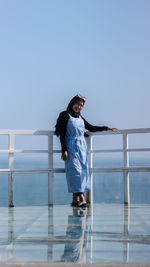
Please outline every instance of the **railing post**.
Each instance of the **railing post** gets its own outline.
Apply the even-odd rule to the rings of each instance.
[[[91,134],[88,138],[87,143],[88,147],[89,159],[89,163],[90,175],[91,191],[87,193],[87,197],[86,197],[88,202],[92,205],[93,205],[93,171],[92,173],[91,169],[93,166],[93,153],[91,152],[92,150],[92,138]]]
[[[123,135],[123,158],[124,166],[126,169],[124,171],[124,204],[130,204],[130,191],[129,176],[129,172],[127,168],[129,167],[129,152],[127,151],[128,147],[128,135],[129,134],[125,133]]]
[[[49,133],[48,138],[48,169],[50,170],[48,174],[48,205],[53,205],[53,133]]]
[[[12,171],[11,170],[13,170],[14,166],[14,134],[9,134],[8,137],[8,145],[9,149],[8,162],[8,168],[9,168],[11,172],[10,173],[8,176],[8,203],[9,207],[14,207],[14,176]]]

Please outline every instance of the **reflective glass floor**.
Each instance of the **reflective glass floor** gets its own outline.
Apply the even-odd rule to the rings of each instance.
[[[73,208],[69,205],[55,205],[52,207],[43,206],[17,207],[12,208],[0,207],[0,262],[66,262],[89,263],[107,263],[111,262],[118,263],[150,263],[150,205],[130,205],[129,207],[117,204],[94,204],[93,208],[83,209]]]

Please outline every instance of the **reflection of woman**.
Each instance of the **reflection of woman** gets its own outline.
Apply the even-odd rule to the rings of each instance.
[[[90,181],[88,171],[87,145],[85,139],[85,129],[86,129],[92,132],[100,131],[113,130],[117,128],[112,128],[105,126],[93,126],[86,121],[81,115],[80,112],[84,105],[86,99],[80,95],[76,95],[76,96],[72,98],[68,106],[66,111],[61,112],[57,120],[55,134],[60,137],[61,144],[62,150],[62,158],[65,162],[66,175],[68,187],[68,192],[73,193],[73,198],[72,205],[76,205],[78,206],[85,207],[88,205],[85,200],[83,192],[87,192],[90,191]]]
[[[66,242],[64,250],[64,253],[61,258],[62,261],[71,262],[76,262],[79,260],[81,245],[81,239],[82,235],[83,227],[84,216],[86,215],[85,210],[82,209],[77,207],[73,207],[73,215],[68,215],[68,224],[66,233]],[[71,242],[67,241],[68,240],[74,240]]]

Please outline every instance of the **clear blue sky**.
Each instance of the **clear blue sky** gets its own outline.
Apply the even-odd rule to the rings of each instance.
[[[150,0],[145,0],[0,0],[0,115],[0,129],[37,129],[41,130],[54,129],[55,122],[59,112],[65,109],[69,101],[75,94],[80,93],[87,97],[87,102],[82,114],[91,124],[107,125],[121,129],[132,128],[150,127],[149,111],[150,107]]]

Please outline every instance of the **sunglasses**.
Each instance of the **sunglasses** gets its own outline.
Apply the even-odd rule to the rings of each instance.
[[[86,99],[84,96],[83,96],[79,94],[76,96],[78,97],[84,101],[85,103]]]

